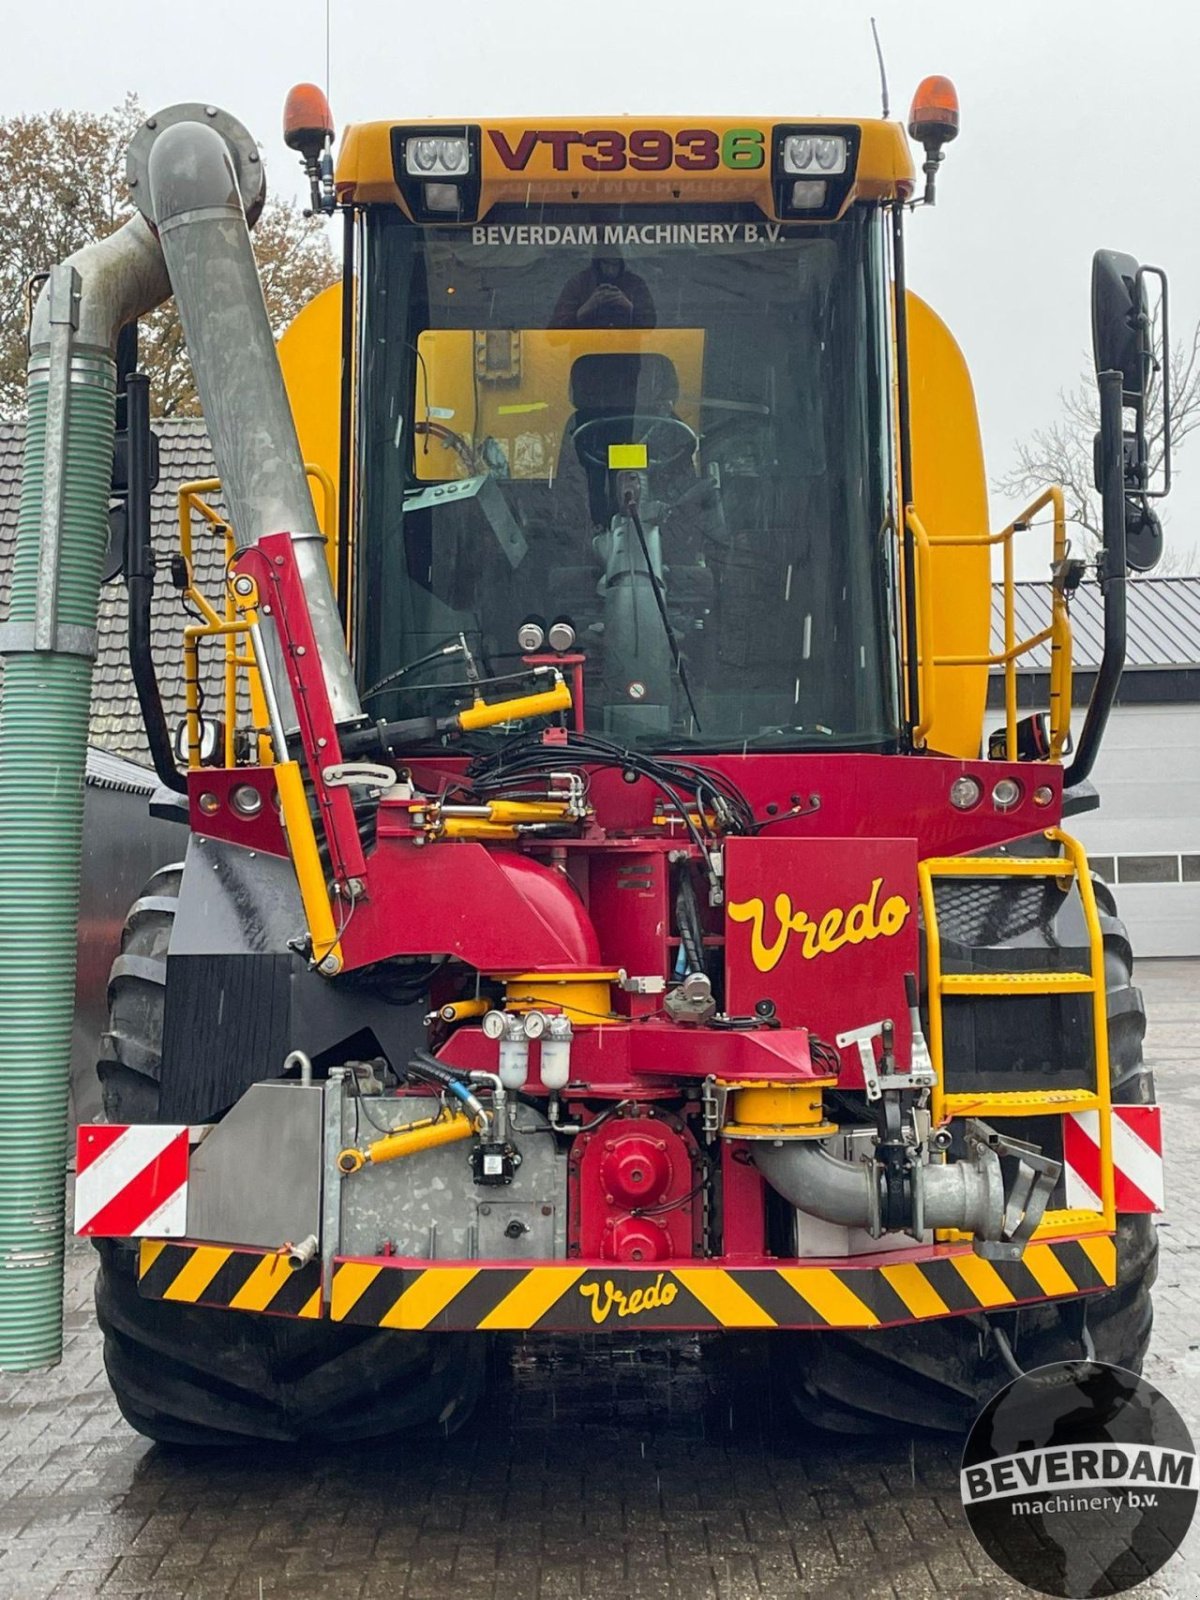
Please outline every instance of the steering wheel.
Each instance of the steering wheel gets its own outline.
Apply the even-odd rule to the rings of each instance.
[[[609,467],[608,452],[611,445],[636,443],[646,445],[646,468],[651,469],[663,468],[694,455],[700,444],[699,435],[680,418],[669,415],[637,412],[593,418],[583,423],[574,431],[572,438],[580,458],[587,465],[607,471]]]

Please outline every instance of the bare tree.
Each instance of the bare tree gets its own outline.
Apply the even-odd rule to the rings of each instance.
[[[1093,553],[1101,542],[1101,499],[1093,480],[1093,440],[1099,426],[1098,390],[1089,369],[1074,390],[1060,393],[1061,419],[1033,433],[1016,447],[1014,467],[995,481],[996,490],[1015,499],[1030,500],[1052,483],[1063,487],[1067,519],[1079,529],[1084,553]],[[1173,456],[1200,426],[1200,329],[1198,325],[1189,337],[1175,342],[1169,356]],[[1151,472],[1157,477],[1163,465],[1163,421],[1160,380],[1157,374],[1152,378],[1148,400],[1149,430],[1147,443]],[[1194,570],[1197,554],[1194,546],[1184,551],[1168,547],[1158,572],[1177,572]]]
[[[24,406],[26,345],[31,279],[86,243],[112,232],[133,213],[124,182],[124,154],[144,113],[136,97],[129,94],[122,105],[105,114],[55,110],[42,115],[0,119],[0,145],[5,151],[6,194],[0,213],[0,415],[16,415]],[[312,296],[333,281],[337,270],[320,220],[305,219],[297,206],[286,200],[269,198],[253,237],[271,323],[277,335]],[[169,301],[140,323],[139,364],[151,377],[152,408],[158,416],[198,414],[199,409],[184,338],[173,301]]]

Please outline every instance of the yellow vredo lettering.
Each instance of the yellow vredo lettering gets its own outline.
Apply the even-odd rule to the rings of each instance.
[[[752,958],[757,969],[764,973],[772,971],[784,954],[794,924],[790,896],[781,893],[775,897],[774,908],[779,927],[778,935],[769,947],[764,940],[765,905],[758,897],[742,903],[731,903],[728,908],[729,917],[736,922],[751,922],[751,942]]]
[[[878,902],[883,880],[875,877],[868,896],[847,910],[837,907],[830,908],[815,923],[805,910],[793,910],[790,896],[785,893],[776,895],[773,907],[779,930],[769,944],[764,937],[766,912],[763,900],[758,897],[728,905],[728,913],[731,921],[751,924],[751,957],[757,970],[765,974],[773,971],[785,955],[792,933],[800,936],[802,957],[808,961],[822,954],[831,954],[845,946],[894,936],[901,930],[912,910],[910,903],[900,894],[889,896],[880,907]]]
[[[678,1289],[674,1283],[664,1281],[664,1274],[659,1273],[653,1282],[646,1286],[634,1289],[628,1296],[608,1278],[601,1284],[596,1282],[579,1284],[579,1293],[590,1302],[590,1315],[594,1324],[603,1325],[614,1312],[620,1318],[637,1315],[648,1310],[669,1307],[677,1297]]]

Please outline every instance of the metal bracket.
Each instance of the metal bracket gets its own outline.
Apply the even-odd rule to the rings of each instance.
[[[885,1091],[896,1090],[915,1091],[933,1087],[937,1078],[931,1066],[926,1067],[915,1064],[906,1072],[879,1073],[872,1042],[891,1024],[886,1019],[872,1024],[837,1034],[834,1042],[841,1050],[856,1044],[859,1052],[868,1101],[878,1101]]]
[[[978,1119],[968,1119],[963,1132],[967,1144],[989,1152],[998,1160],[1002,1157],[1017,1158],[1019,1163],[1017,1174],[1006,1199],[1000,1239],[974,1239],[974,1252],[985,1259],[1019,1261],[1030,1238],[1041,1220],[1062,1170],[1062,1163],[1045,1156],[1038,1146],[1002,1133]]]
[[[322,769],[323,780],[330,787],[361,787],[385,790],[395,787],[399,781],[394,770],[388,766],[372,763],[344,763],[330,764]]]
[[[727,1086],[719,1083],[714,1076],[710,1075],[703,1079],[701,1087],[701,1129],[703,1137],[710,1142],[717,1137],[726,1121],[726,1110],[729,1090]]]
[[[320,1249],[322,1268],[323,1296],[327,1302],[332,1292],[333,1264],[340,1243],[341,1211],[341,1180],[336,1158],[345,1144],[343,1136],[343,1107],[345,1102],[347,1069],[343,1067],[330,1068],[324,1091],[323,1106]]]
[[[98,651],[98,630],[75,624],[58,624],[52,628],[48,643],[41,643],[36,620],[32,622],[11,622],[0,624],[0,656],[36,653],[45,651],[59,654],[76,655],[95,661]]]
[[[39,526],[32,650],[51,653],[59,648],[58,606],[61,568],[62,525],[65,507],[67,470],[67,445],[70,428],[72,363],[75,335],[79,325],[81,278],[74,268],[64,263],[51,268],[46,291],[49,309],[50,336],[42,491]]]

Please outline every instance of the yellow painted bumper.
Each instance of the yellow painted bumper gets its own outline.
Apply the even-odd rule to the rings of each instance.
[[[144,1241],[139,1281],[142,1294],[166,1300],[309,1317],[327,1315],[337,1322],[412,1330],[535,1330],[777,1328],[859,1328],[895,1325],[1103,1290],[1115,1283],[1116,1255],[1112,1237],[1094,1236],[1031,1244],[1020,1263],[988,1263],[961,1245],[872,1259],[864,1264],[830,1266],[806,1263],[730,1268],[699,1263],[668,1268],[567,1264],[528,1267],[467,1262],[434,1265],[378,1259],[335,1261],[331,1301],[322,1306],[316,1263],[293,1274],[279,1257],[220,1246]]]

